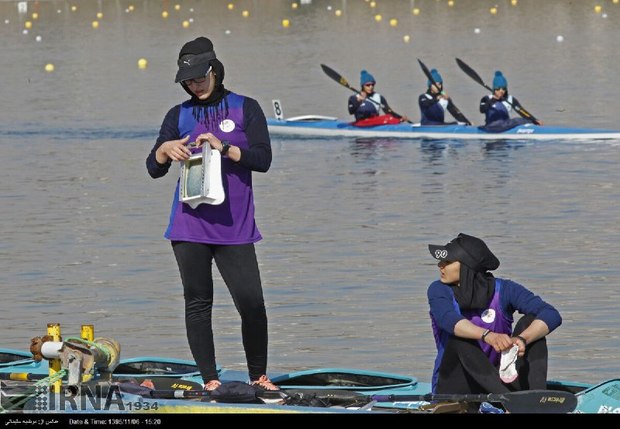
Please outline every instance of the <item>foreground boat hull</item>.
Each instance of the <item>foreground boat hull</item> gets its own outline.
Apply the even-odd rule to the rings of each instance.
[[[451,139],[466,140],[620,140],[620,131],[599,129],[543,126],[531,124],[520,125],[503,133],[488,133],[475,126],[469,126],[460,124],[439,126],[422,126],[418,124],[403,123],[391,125],[381,125],[370,127],[357,127],[348,122],[342,121],[331,117],[307,115],[288,119],[281,119],[267,118],[269,131],[273,135],[307,137],[358,137],[439,140]]]
[[[121,360],[112,374],[96,374],[92,381],[83,385],[80,395],[74,396],[67,392],[55,393],[38,390],[49,373],[49,364],[45,360],[37,362],[28,357],[28,353],[7,349],[0,349],[0,379],[2,383],[2,405],[4,412],[60,414],[73,413],[304,413],[331,413],[394,412],[394,408],[386,407],[359,411],[358,407],[348,408],[339,403],[356,401],[359,395],[367,396],[375,394],[394,395],[423,395],[430,392],[430,383],[419,382],[416,378],[395,374],[372,371],[342,368],[325,368],[270,375],[272,381],[288,392],[304,392],[304,404],[246,403],[229,403],[213,402],[205,398],[193,396],[178,400],[176,395],[189,391],[199,393],[202,389],[202,379],[194,361],[149,356]],[[241,382],[246,385],[248,373],[218,368],[221,383]],[[170,393],[171,397],[149,397],[146,381],[159,393]],[[339,401],[338,406],[330,406],[330,402]],[[131,387],[125,390],[121,385]],[[315,402],[324,405],[314,406]]]
[[[302,398],[296,402],[276,403],[245,403],[213,402],[209,397],[203,397],[201,378],[194,361],[157,357],[139,357],[122,360],[110,377],[99,374],[83,386],[80,395],[75,396],[65,393],[33,392],[40,387],[49,370],[48,362],[29,359],[28,353],[7,349],[0,349],[0,374],[3,412],[68,414],[79,413],[150,413],[409,413],[444,413],[465,412],[467,401],[454,400],[447,403],[430,403],[420,398],[432,392],[430,383],[422,382],[413,377],[375,371],[341,368],[320,368],[272,375],[272,380],[287,395]],[[577,382],[553,381],[548,382],[548,390],[574,393],[578,403],[573,413],[620,413],[620,379],[612,379],[595,385]],[[247,387],[247,373],[218,368],[222,383],[240,382]],[[375,395],[391,398],[389,402],[369,401]],[[155,388],[143,387],[143,381],[153,382]],[[132,389],[118,387],[127,382]],[[152,391],[171,395],[154,396]],[[195,394],[185,396],[189,390]]]

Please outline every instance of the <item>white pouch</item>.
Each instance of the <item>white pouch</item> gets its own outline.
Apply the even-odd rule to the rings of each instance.
[[[204,203],[214,205],[219,205],[224,201],[225,197],[222,181],[221,172],[221,156],[219,152],[207,146],[203,151],[192,155],[188,160],[181,162],[179,197],[180,201],[187,204],[194,209],[200,204]]]

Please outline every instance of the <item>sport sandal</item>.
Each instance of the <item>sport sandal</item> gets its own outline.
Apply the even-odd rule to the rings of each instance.
[[[259,379],[251,382],[250,384],[253,386],[260,388],[264,390],[275,391],[276,391],[281,389],[273,383],[266,375],[262,375]]]

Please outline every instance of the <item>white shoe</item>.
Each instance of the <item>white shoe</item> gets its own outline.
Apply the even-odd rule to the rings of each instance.
[[[518,375],[516,368],[516,362],[518,354],[519,349],[518,345],[514,344],[510,349],[503,351],[501,357],[499,374],[501,379],[504,383],[510,383],[517,379]]]

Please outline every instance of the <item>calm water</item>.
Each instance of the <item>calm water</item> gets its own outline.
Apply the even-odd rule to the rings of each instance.
[[[166,110],[186,97],[173,80],[179,46],[198,35],[210,36],[226,69],[226,86],[258,99],[269,117],[273,97],[282,100],[286,115],[319,114],[347,117],[346,100],[351,93],[325,76],[319,64],[331,65],[357,87],[360,68],[368,69],[395,110],[418,121],[417,97],[427,84],[415,58],[439,69],[456,104],[473,122],[481,121],[476,105],[485,91],[457,68],[454,57],[462,58],[490,82],[494,69],[504,70],[511,90],[530,111],[550,125],[570,125],[619,129],[620,89],[617,76],[620,5],[606,1],[600,14],[594,10],[596,2],[537,1],[500,2],[496,15],[489,12],[494,2],[476,2],[383,1],[373,10],[366,1],[313,1],[293,9],[290,1],[260,0],[235,2],[231,11],[223,1],[141,2],[120,1],[80,1],[75,12],[66,1],[29,2],[21,14],[16,2],[0,1],[0,98],[5,103],[0,118],[0,283],[2,290],[0,346],[27,350],[32,337],[45,334],[46,323],[60,322],[64,336],[79,335],[80,324],[94,324],[96,335],[118,339],[123,347],[122,357],[150,355],[190,358],[184,331],[182,289],[170,245],[163,237],[176,176],[152,181],[143,166]],[[434,355],[425,290],[438,273],[426,245],[446,242],[462,231],[483,237],[502,262],[495,274],[517,280],[559,307],[565,324],[550,336],[550,377],[593,382],[620,375],[618,315],[620,271],[617,266],[620,141],[530,143],[281,138],[273,136],[274,161],[269,173],[254,175],[258,223],[264,238],[257,246],[270,320],[270,367],[281,371],[318,367],[352,367],[410,374],[428,381]],[[222,281],[217,277],[215,319],[218,364],[234,369],[244,369],[237,314]],[[139,57],[149,60],[146,70],[137,67]],[[55,64],[55,72],[44,72],[47,63]]]

